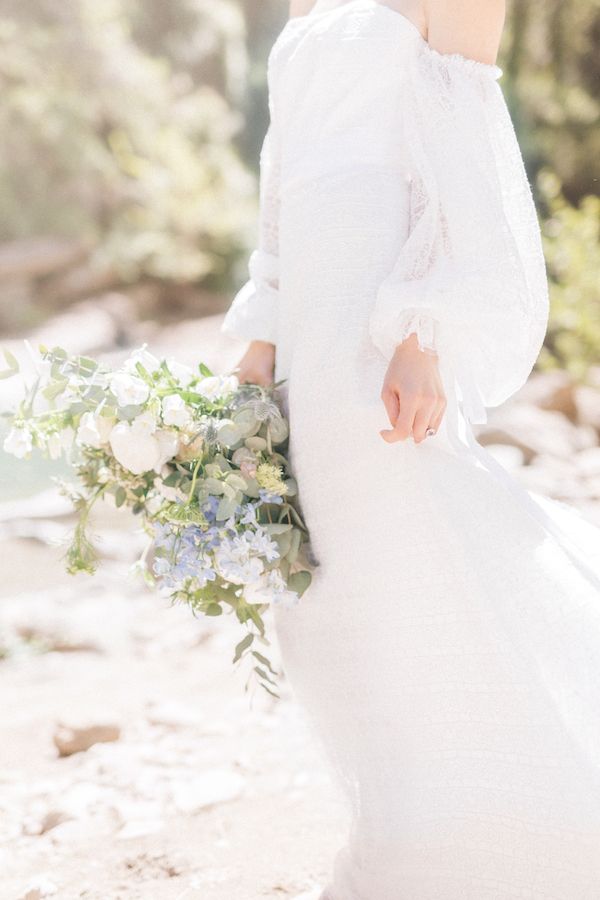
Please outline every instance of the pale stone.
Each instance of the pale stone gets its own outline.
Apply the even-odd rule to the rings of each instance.
[[[42,900],[42,898],[48,897],[56,894],[58,890],[57,884],[44,877],[37,877],[31,881],[23,894],[22,893],[18,900]]]
[[[245,785],[245,780],[241,774],[231,770],[222,770],[214,769],[198,775],[193,775],[186,781],[177,782],[172,785],[172,795],[174,804],[180,812],[193,813],[208,807],[235,799],[241,794]]]
[[[91,725],[80,727],[64,725],[60,723],[53,736],[53,741],[61,757],[67,756],[87,750],[96,743],[117,741],[121,732],[119,725],[107,723]]]

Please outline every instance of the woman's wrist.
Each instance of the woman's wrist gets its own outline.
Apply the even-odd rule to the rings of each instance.
[[[422,344],[416,332],[412,332],[402,341],[396,345],[395,354],[399,353],[403,354],[407,351],[418,351],[423,354],[437,358],[439,354],[435,348]]]

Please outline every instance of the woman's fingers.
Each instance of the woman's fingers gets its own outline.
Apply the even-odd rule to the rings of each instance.
[[[394,442],[405,439],[412,435],[415,443],[419,443],[425,439],[427,429],[431,427],[437,431],[441,422],[446,406],[446,399],[442,397],[414,397],[406,396],[403,401],[396,392],[391,400],[390,396],[383,397],[390,422],[394,426],[390,429],[380,431],[381,436],[388,442]],[[399,411],[394,422],[394,415],[396,410]]]
[[[437,414],[438,408],[438,397],[432,397],[430,398],[423,398],[416,413],[413,426],[413,436],[415,443],[419,443],[425,439],[427,428],[432,427],[432,422]]]
[[[388,418],[392,427],[395,425],[399,411],[399,401],[397,393],[394,390],[382,390],[381,398],[384,404]]]
[[[392,429],[380,431],[381,436],[388,442],[393,442],[406,439],[411,433],[415,416],[418,406],[416,400],[406,395],[404,399],[397,397],[397,401],[399,408],[399,412]]]
[[[446,399],[442,398],[440,402],[439,407],[435,413],[431,423],[430,427],[434,428],[436,432],[438,431],[440,426],[446,409],[447,403]]]

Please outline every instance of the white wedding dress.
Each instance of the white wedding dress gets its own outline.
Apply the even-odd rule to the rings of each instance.
[[[600,896],[600,532],[566,505],[525,491],[474,438],[470,423],[485,422],[485,408],[502,403],[525,382],[540,349],[547,323],[548,297],[539,231],[529,187],[495,67],[432,50],[412,22],[376,0],[320,0],[310,14],[288,20],[269,53],[270,126],[261,152],[260,240],[249,261],[249,279],[236,295],[222,327],[227,334],[276,343],[276,379],[286,379],[284,395],[291,426],[290,453],[318,567],[312,584],[296,608],[273,608],[285,672],[346,792],[352,814],[348,840],[335,860],[326,900],[598,900]],[[378,431],[389,426],[379,391],[393,347],[414,331],[423,349],[436,349],[449,404],[440,431],[422,442],[385,443]]]

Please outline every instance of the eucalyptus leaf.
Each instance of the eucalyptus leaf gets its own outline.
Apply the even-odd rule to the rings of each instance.
[[[243,491],[245,492],[247,485],[246,480],[240,475],[234,472],[226,476],[225,481],[228,485],[237,490]]]
[[[211,494],[220,495],[225,493],[226,489],[224,482],[220,480],[213,477],[210,477],[203,479],[203,485]]]
[[[298,528],[294,528],[291,535],[290,546],[286,554],[285,553],[286,558],[290,564],[294,563],[296,561],[302,538],[302,533]]]
[[[288,436],[289,432],[287,421],[281,417],[274,417],[269,421],[269,426],[272,442],[276,445],[284,442]]]
[[[287,585],[289,589],[296,592],[300,597],[309,586],[312,580],[310,572],[304,570],[302,571],[296,572],[289,576],[287,580]]]
[[[286,558],[292,545],[293,533],[290,529],[284,533],[272,535],[278,546],[280,558]]]
[[[253,436],[245,439],[245,446],[255,452],[261,452],[267,449],[267,443],[265,439],[261,437],[257,436]]]
[[[222,497],[217,508],[216,517],[218,521],[223,521],[227,519],[235,513],[237,502],[235,498]]]
[[[277,535],[282,534],[291,530],[293,526],[288,523],[267,523],[263,526],[269,534],[273,535]]]

